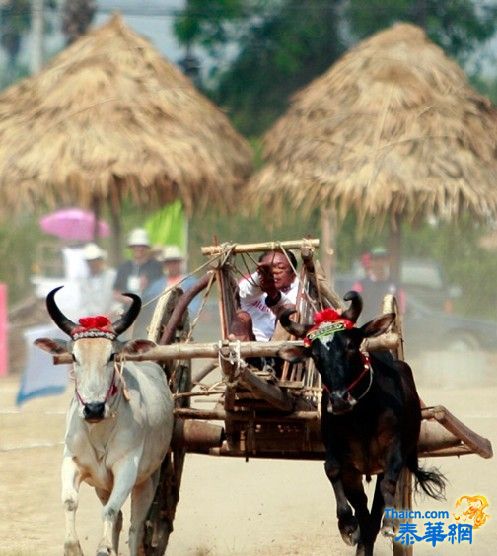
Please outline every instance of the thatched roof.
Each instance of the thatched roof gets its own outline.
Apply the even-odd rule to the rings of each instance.
[[[479,217],[497,212],[497,112],[488,100],[477,93],[467,83],[463,71],[426,37],[422,29],[406,24],[399,24],[364,41],[347,53],[325,73],[296,95],[288,111],[264,137],[266,166],[251,179],[250,190],[254,202],[271,206],[273,211],[284,210],[283,201],[289,199],[296,208],[308,209],[325,204],[337,207],[341,218],[351,209],[355,209],[361,220],[368,215],[380,222],[388,216],[399,215],[412,220],[423,214],[432,213],[454,218],[465,210]]]
[[[107,200],[130,194],[138,205],[167,202],[179,197],[189,212],[196,206],[211,203],[226,203],[233,188],[242,183],[250,171],[251,153],[248,144],[234,130],[225,114],[200,94],[178,68],[161,57],[149,42],[132,31],[115,15],[107,24],[82,37],[52,60],[40,73],[6,90],[0,97],[0,205],[8,210],[34,208],[41,198],[49,208],[67,202],[88,206],[94,193]]]

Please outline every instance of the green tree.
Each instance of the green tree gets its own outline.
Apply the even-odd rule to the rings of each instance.
[[[22,45],[23,38],[28,35],[31,29],[31,23],[32,11],[31,0],[0,0],[0,45],[7,55],[7,63],[5,68],[2,68],[2,74],[0,78],[0,88],[4,88],[19,79],[29,74],[29,68],[19,62],[19,55]],[[45,0],[45,15],[49,11],[56,9],[56,0]],[[50,32],[51,27],[49,18],[45,19],[45,28]]]
[[[321,73],[345,50],[338,32],[338,0],[308,0],[304,3],[298,0],[255,2],[239,0],[190,0],[176,23],[176,32],[179,39],[185,45],[198,44],[207,49],[214,59],[213,75],[215,83],[211,93],[215,101],[229,109],[237,126],[248,135],[261,133],[286,107],[291,94]],[[221,58],[221,51],[229,44],[237,44],[238,54],[226,70],[222,69],[227,60]]]
[[[7,0],[0,3],[0,43],[7,55],[9,68],[13,68],[16,64],[20,50],[22,37],[30,30],[31,16],[30,0]]]
[[[349,24],[353,37],[359,40],[377,32],[399,21],[405,21],[413,23],[423,28],[431,39],[438,44],[450,55],[463,64],[487,39],[494,35],[497,21],[497,7],[495,2],[482,2],[474,0],[452,0],[443,2],[439,0],[347,0],[344,15]]]
[[[76,40],[81,35],[85,34],[92,22],[97,8],[97,4],[95,0],[64,0],[62,7],[62,31],[66,38],[66,43],[70,44]]]
[[[180,42],[189,48],[196,46],[206,49],[214,60],[209,92],[215,101],[228,109],[239,129],[249,135],[262,133],[285,109],[292,94],[328,68],[343,52],[357,41],[399,21],[412,22],[424,28],[432,40],[444,48],[447,53],[463,63],[493,34],[497,23],[497,6],[495,2],[483,4],[474,0],[452,0],[448,2],[431,0],[291,0],[188,0],[176,23],[176,33]],[[234,49],[236,53],[230,62],[225,52]]]

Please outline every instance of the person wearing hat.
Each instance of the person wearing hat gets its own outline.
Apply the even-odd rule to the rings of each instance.
[[[164,247],[157,256],[158,261],[162,264],[162,279],[155,282],[151,289],[153,288],[154,292],[161,292],[167,287],[169,288],[178,285],[184,291],[188,290],[196,283],[196,279],[192,276],[185,276],[185,258],[180,248],[175,245],[169,245]],[[190,312],[196,312],[199,305],[199,295],[188,305]]]
[[[81,310],[83,314],[92,315],[104,315],[108,316],[112,313],[113,299],[113,286],[116,275],[116,271],[106,265],[107,252],[94,243],[87,243],[83,249],[83,257],[86,262],[88,269],[88,276],[80,280],[80,298]]]
[[[183,277],[183,270],[184,258],[179,247],[175,245],[165,247],[159,256],[159,260],[163,263],[163,271],[167,278],[167,285],[170,286],[176,285]]]
[[[403,313],[405,308],[405,296],[404,292],[390,277],[390,255],[387,249],[383,247],[375,247],[368,252],[362,255],[361,259],[366,273],[364,278],[356,281],[352,287],[352,289],[360,293],[363,299],[363,308],[360,318],[360,322],[366,322],[377,317],[381,314],[384,299],[385,295],[389,294],[396,295],[401,313]]]
[[[196,283],[196,279],[192,276],[185,276],[184,271],[184,267],[185,259],[179,247],[174,245],[163,247],[157,256],[158,263],[161,267],[161,276],[150,283],[150,286],[143,292],[142,299],[143,304],[142,309],[134,324],[134,337],[145,337],[158,300],[166,288],[170,288],[177,285],[184,292],[190,288]],[[190,314],[196,315],[200,305],[201,299],[198,294],[189,304],[188,307]]]
[[[129,233],[127,245],[131,253],[131,259],[126,261],[119,266],[113,288],[114,292],[114,298],[121,303],[129,304],[131,300],[121,294],[127,292],[143,295],[146,289],[156,280],[162,276],[162,266],[153,256],[151,246],[148,235],[145,229],[140,228],[136,228]]]

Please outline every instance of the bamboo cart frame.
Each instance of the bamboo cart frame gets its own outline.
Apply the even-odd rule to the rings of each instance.
[[[237,309],[236,256],[280,248],[299,250],[302,262],[298,308],[300,321],[311,321],[313,312],[325,307],[341,308],[341,300],[329,287],[314,253],[319,244],[318,239],[297,241],[243,245],[226,244],[202,248],[203,254],[210,257],[209,269],[193,288],[183,293],[179,288],[168,291],[160,298],[150,324],[149,337],[159,345],[145,354],[126,357],[135,360],[155,360],[163,364],[176,400],[176,421],[171,450],[162,465],[161,480],[147,521],[145,541],[145,556],[161,556],[165,551],[174,520],[184,458],[187,452],[231,457],[323,460],[324,450],[320,436],[320,409],[321,379],[312,361],[293,365],[285,363],[278,377],[264,369],[259,370],[246,363],[250,357],[276,357],[282,346],[303,345],[301,341],[289,338],[264,342],[241,342],[230,338],[230,327]],[[493,457],[490,442],[467,427],[443,406],[426,407],[422,401],[422,423],[418,447],[419,457],[457,456],[475,454],[485,458]],[[205,288],[210,289],[215,281],[219,296],[220,340],[215,343],[190,343],[187,306],[192,298]],[[401,317],[394,297],[386,295],[382,312],[394,312],[396,317],[391,329],[380,337],[365,340],[363,348],[369,351],[389,349],[395,358],[404,359]],[[412,476],[404,471],[398,483],[396,498],[398,508],[408,509],[412,508]],[[201,372],[196,385],[192,385],[190,361],[197,358],[211,359],[211,363]],[[199,390],[200,379],[217,369],[223,380],[213,389]],[[197,395],[210,395],[213,400],[212,409],[201,409],[190,406],[190,400]],[[412,555],[412,547],[393,543],[394,556]]]

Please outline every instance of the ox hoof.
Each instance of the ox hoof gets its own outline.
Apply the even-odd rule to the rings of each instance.
[[[360,530],[359,525],[355,517],[351,516],[344,519],[339,519],[339,529],[343,540],[347,545],[351,546],[355,546],[359,542],[360,536]]]
[[[359,544],[357,547],[355,556],[366,556],[366,549],[364,544]]]
[[[68,542],[64,544],[64,556],[84,556],[80,545],[79,542]]]

